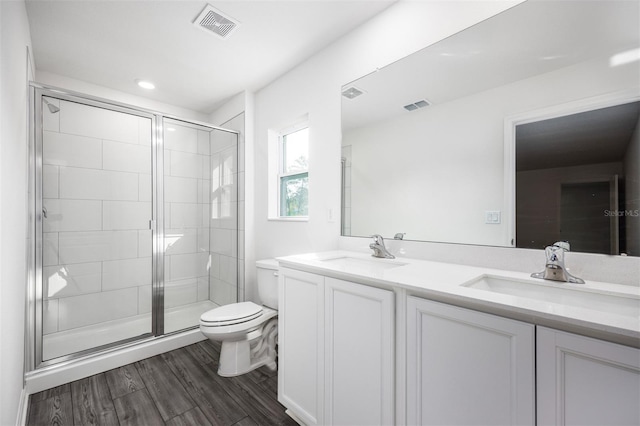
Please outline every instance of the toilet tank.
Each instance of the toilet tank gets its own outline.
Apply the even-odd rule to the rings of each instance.
[[[257,282],[258,294],[263,305],[274,309],[278,309],[278,263],[275,259],[257,260],[256,262],[257,272]]]

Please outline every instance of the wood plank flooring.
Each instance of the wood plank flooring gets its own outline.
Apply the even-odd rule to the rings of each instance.
[[[35,394],[30,396],[27,425],[50,425],[69,426],[73,425],[170,426],[233,426],[278,425],[296,426],[295,422],[285,414],[285,408],[277,402],[277,373],[270,371],[264,367],[241,376],[230,378],[219,377],[217,373],[220,346],[209,340],[195,344]]]

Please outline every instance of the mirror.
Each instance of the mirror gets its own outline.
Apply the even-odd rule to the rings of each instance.
[[[378,233],[389,239],[402,232],[408,240],[516,247],[542,248],[562,238],[576,241],[572,250],[640,255],[638,243],[630,247],[629,240],[640,240],[638,211],[640,194],[638,109],[615,108],[598,116],[613,116],[606,126],[613,126],[613,130],[594,141],[591,123],[600,119],[585,113],[640,101],[640,8],[638,2],[619,1],[551,2],[530,0],[344,86],[342,102],[342,133],[343,181],[342,236],[368,236]],[[608,181],[617,175],[616,201],[596,207],[618,234],[618,247],[576,243],[593,237],[573,228],[586,210],[582,204],[590,190],[604,192],[604,177],[560,179],[554,185],[554,210],[548,209],[541,218],[534,217],[545,203],[526,191],[540,191],[531,185],[522,185],[526,172],[566,167],[596,168],[605,163],[618,163],[608,170],[607,188],[616,186]],[[616,144],[617,158],[601,156],[594,147],[607,149]],[[612,142],[612,133],[625,133],[626,142]],[[577,185],[593,181],[594,188]],[[614,116],[622,109],[625,119]],[[612,241],[611,228],[606,239]],[[561,128],[559,135],[549,133]],[[568,137],[569,130],[579,133]],[[516,200],[530,200],[517,205]]]

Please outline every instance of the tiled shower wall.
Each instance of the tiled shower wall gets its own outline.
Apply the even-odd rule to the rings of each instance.
[[[151,217],[151,120],[70,102],[46,98],[61,109],[56,114],[43,107],[43,205],[48,213],[43,222],[43,300],[43,333],[47,334],[151,312],[151,233],[148,222]],[[209,300],[221,305],[237,301],[238,181],[237,138],[234,134],[166,119],[164,129],[165,309]],[[172,324],[164,324],[171,332]]]
[[[150,311],[151,265],[151,235],[148,222],[152,215],[151,202],[151,123],[149,119],[49,98],[49,102],[60,107],[60,112],[52,113],[45,106],[43,114],[43,204],[48,216],[43,221],[43,333],[47,334],[146,312]]]

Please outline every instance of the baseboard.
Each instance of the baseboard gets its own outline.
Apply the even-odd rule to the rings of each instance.
[[[27,421],[27,417],[29,394],[25,386],[21,393],[19,402],[16,422],[16,426],[25,426]]]
[[[150,341],[137,344],[120,349],[112,350],[105,353],[85,357],[55,365],[27,373],[25,390],[28,394],[32,394],[113,369],[201,341],[207,338],[197,329],[193,329],[185,332],[154,339]]]

